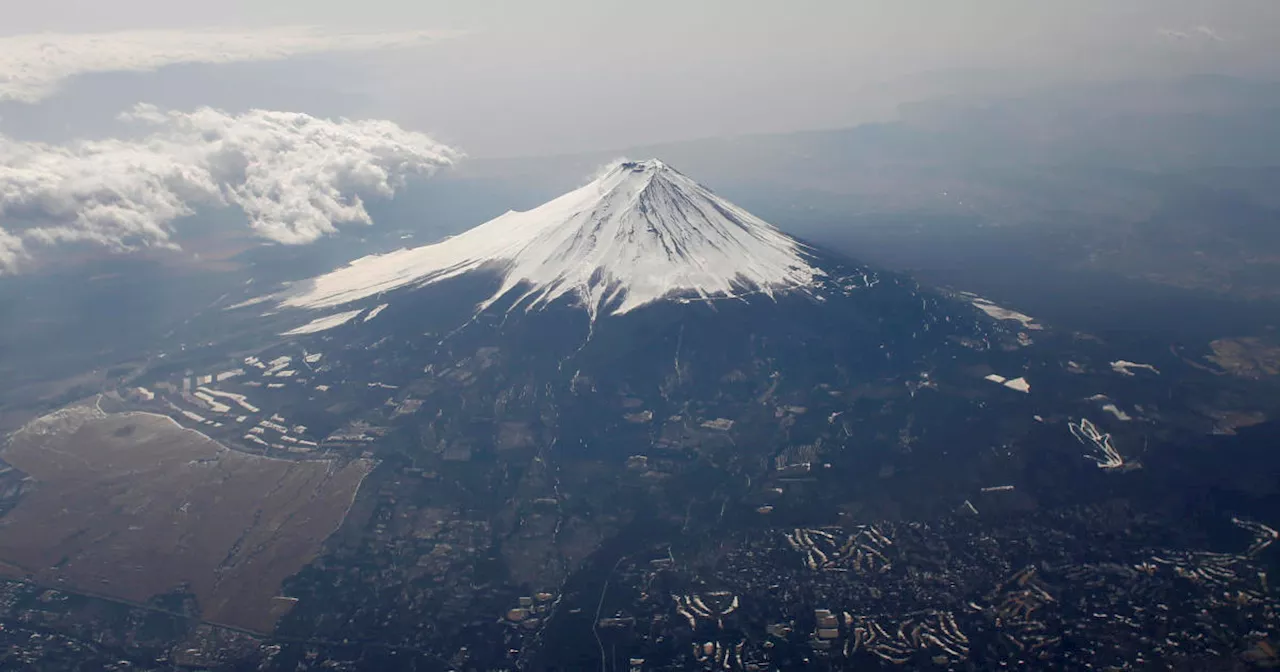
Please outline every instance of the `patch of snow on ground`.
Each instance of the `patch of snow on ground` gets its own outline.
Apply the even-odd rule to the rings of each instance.
[[[1071,433],[1081,444],[1094,449],[1095,453],[1086,457],[1096,462],[1100,469],[1115,469],[1124,465],[1124,460],[1112,443],[1111,435],[1103,432],[1088,419],[1082,418],[1079,423],[1068,423]]]
[[[207,404],[212,411],[218,413],[225,413],[230,411],[230,406],[217,401],[212,396],[200,391],[196,391],[193,396]]]
[[[385,309],[390,305],[385,303],[377,306],[371,310],[369,312],[362,320],[362,322],[367,322],[373,319]]]
[[[984,379],[1001,385],[1008,388],[1025,393],[1029,393],[1030,385],[1028,381],[1023,377],[1009,379],[1003,376],[993,373],[984,377]]]
[[[1133,418],[1113,403],[1108,403],[1102,406],[1102,410],[1111,414],[1119,420],[1122,421],[1131,421]]]
[[[256,297],[227,307],[223,310],[234,310],[264,303],[270,300],[273,298],[270,295],[266,296]]]
[[[1126,376],[1135,376],[1134,369],[1144,369],[1156,374],[1161,373],[1153,366],[1148,364],[1136,363],[1123,360],[1118,360],[1110,363],[1111,368],[1116,372]]]
[[[1009,380],[1004,383],[1004,386],[1024,393],[1029,393],[1030,389],[1030,384],[1023,376],[1018,378]]]
[[[316,333],[337,327],[347,323],[353,319],[363,311],[355,310],[335,314],[315,319],[303,325],[288,331],[282,333],[281,336],[292,336]]]
[[[1042,330],[1043,326],[1035,322],[1034,318],[1013,310],[1002,307],[984,298],[965,293],[965,297],[977,308],[993,318],[1000,320],[1011,320],[1020,322],[1026,330]]]
[[[260,412],[259,408],[249,403],[244,395],[222,391],[204,387],[200,387],[198,391],[208,395],[230,399],[246,410],[252,413]]]
[[[1256,557],[1280,538],[1280,532],[1266,525],[1250,520],[1233,517],[1232,522],[1236,525],[1254,534],[1254,542],[1245,553],[1246,557]]]

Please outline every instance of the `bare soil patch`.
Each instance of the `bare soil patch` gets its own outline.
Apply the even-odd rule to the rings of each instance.
[[[103,414],[91,404],[45,416],[16,433],[2,452],[3,459],[38,482],[0,522],[0,574],[75,587],[93,593],[139,602],[180,589],[195,596],[204,620],[268,633],[284,611],[276,598],[282,581],[313,559],[324,541],[342,522],[359,486],[373,465],[367,461],[289,461],[235,452],[196,431],[184,429],[167,417],[143,413]]]
[[[1255,379],[1271,376],[1280,375],[1280,347],[1258,338],[1224,338],[1212,342],[1210,346],[1214,354],[1206,358],[1233,375]]]

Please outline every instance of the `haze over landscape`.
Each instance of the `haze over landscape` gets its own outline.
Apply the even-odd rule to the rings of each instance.
[[[1279,512],[1280,297],[1280,5],[1265,0],[1100,2],[680,2],[308,0],[198,2],[50,0],[7,7],[0,31],[0,505],[0,669],[742,670],[886,667],[909,669],[1251,669],[1280,666]]]

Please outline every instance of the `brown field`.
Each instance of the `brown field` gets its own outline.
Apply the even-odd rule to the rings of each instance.
[[[16,433],[0,457],[38,482],[0,522],[0,574],[77,588],[88,592],[138,602],[182,588],[196,597],[204,620],[268,633],[290,603],[277,598],[282,581],[314,558],[324,541],[342,522],[359,486],[372,467],[369,462],[287,461],[234,452],[200,433],[182,428],[167,417],[142,413],[104,415],[92,404],[51,414]]]
[[[1257,379],[1269,376],[1280,375],[1280,347],[1258,338],[1226,338],[1213,341],[1210,345],[1214,354],[1206,358],[1233,375]]]

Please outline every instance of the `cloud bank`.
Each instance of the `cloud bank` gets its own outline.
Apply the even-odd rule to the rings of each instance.
[[[0,38],[0,100],[36,103],[54,94],[62,82],[77,75],[96,72],[153,71],[168,65],[187,63],[221,63],[276,60],[311,53],[365,51],[421,45],[445,35],[441,33],[416,32],[341,34],[301,26],[236,32],[160,30],[86,34],[43,33]]]
[[[16,269],[33,246],[69,242],[92,243],[119,250],[172,245],[170,224],[202,207],[237,207],[244,212],[253,230],[262,238],[284,244],[304,244],[334,232],[340,224],[372,223],[361,197],[391,197],[409,175],[426,175],[457,161],[460,153],[425,136],[385,121],[326,120],[300,113],[260,110],[234,115],[208,107],[189,112],[165,111],[143,104],[123,116],[150,131],[138,140],[87,140],[61,145],[16,141],[0,135],[0,271]]]

